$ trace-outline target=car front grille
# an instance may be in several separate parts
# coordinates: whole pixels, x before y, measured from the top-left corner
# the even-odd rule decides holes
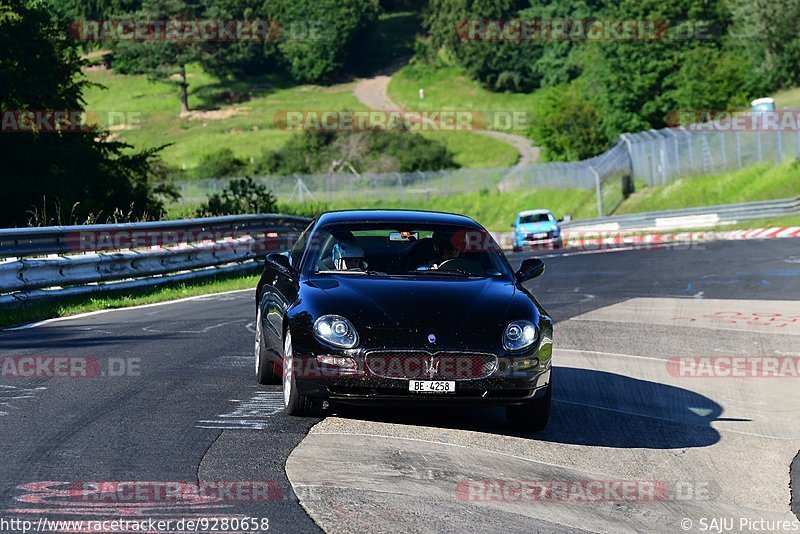
[[[371,374],[382,378],[401,379],[425,379],[464,380],[485,378],[492,374],[497,368],[497,355],[482,353],[447,352],[407,351],[376,351],[366,354],[366,367]]]
[[[525,239],[528,241],[539,241],[545,239],[553,239],[554,235],[554,231],[547,231],[546,236],[540,237],[535,237],[536,235],[541,234],[545,234],[545,232],[540,232],[530,233],[525,235]]]

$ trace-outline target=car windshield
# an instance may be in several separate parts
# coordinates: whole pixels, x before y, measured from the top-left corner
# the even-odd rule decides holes
[[[324,274],[413,276],[435,276],[451,278],[476,277],[495,277],[510,278],[513,273],[495,241],[486,230],[454,225],[413,225],[378,223],[349,223],[328,225],[317,230],[310,242],[302,269],[303,275]]]
[[[534,214],[522,215],[519,218],[519,224],[538,223],[543,222],[547,222],[552,221],[552,217],[547,213],[538,213]]]

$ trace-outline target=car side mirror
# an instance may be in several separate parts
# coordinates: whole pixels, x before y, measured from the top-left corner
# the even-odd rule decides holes
[[[294,270],[287,255],[280,253],[269,253],[265,259],[265,266],[274,268],[280,273],[290,277],[294,275]]]
[[[516,280],[521,283],[539,276],[545,271],[545,264],[541,259],[535,258],[530,258],[523,261],[519,269],[515,274]]]

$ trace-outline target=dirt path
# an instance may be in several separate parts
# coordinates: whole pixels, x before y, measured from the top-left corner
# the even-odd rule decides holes
[[[361,80],[354,89],[354,96],[363,104],[371,109],[390,111],[402,109],[388,97],[388,86],[391,79],[391,74],[400,68],[403,64],[396,64],[380,72],[373,77]],[[519,155],[518,160],[501,182],[499,186],[501,190],[505,189],[505,184],[525,167],[537,162],[540,154],[540,148],[532,145],[530,140],[524,136],[491,130],[474,130],[476,133],[500,140],[512,145],[517,151]]]

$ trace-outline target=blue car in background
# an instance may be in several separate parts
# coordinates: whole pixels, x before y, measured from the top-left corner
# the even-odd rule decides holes
[[[545,247],[550,246],[555,249],[560,249],[563,244],[560,225],[561,220],[555,218],[549,210],[543,209],[522,211],[517,215],[514,225],[513,250],[518,253],[525,247]]]

